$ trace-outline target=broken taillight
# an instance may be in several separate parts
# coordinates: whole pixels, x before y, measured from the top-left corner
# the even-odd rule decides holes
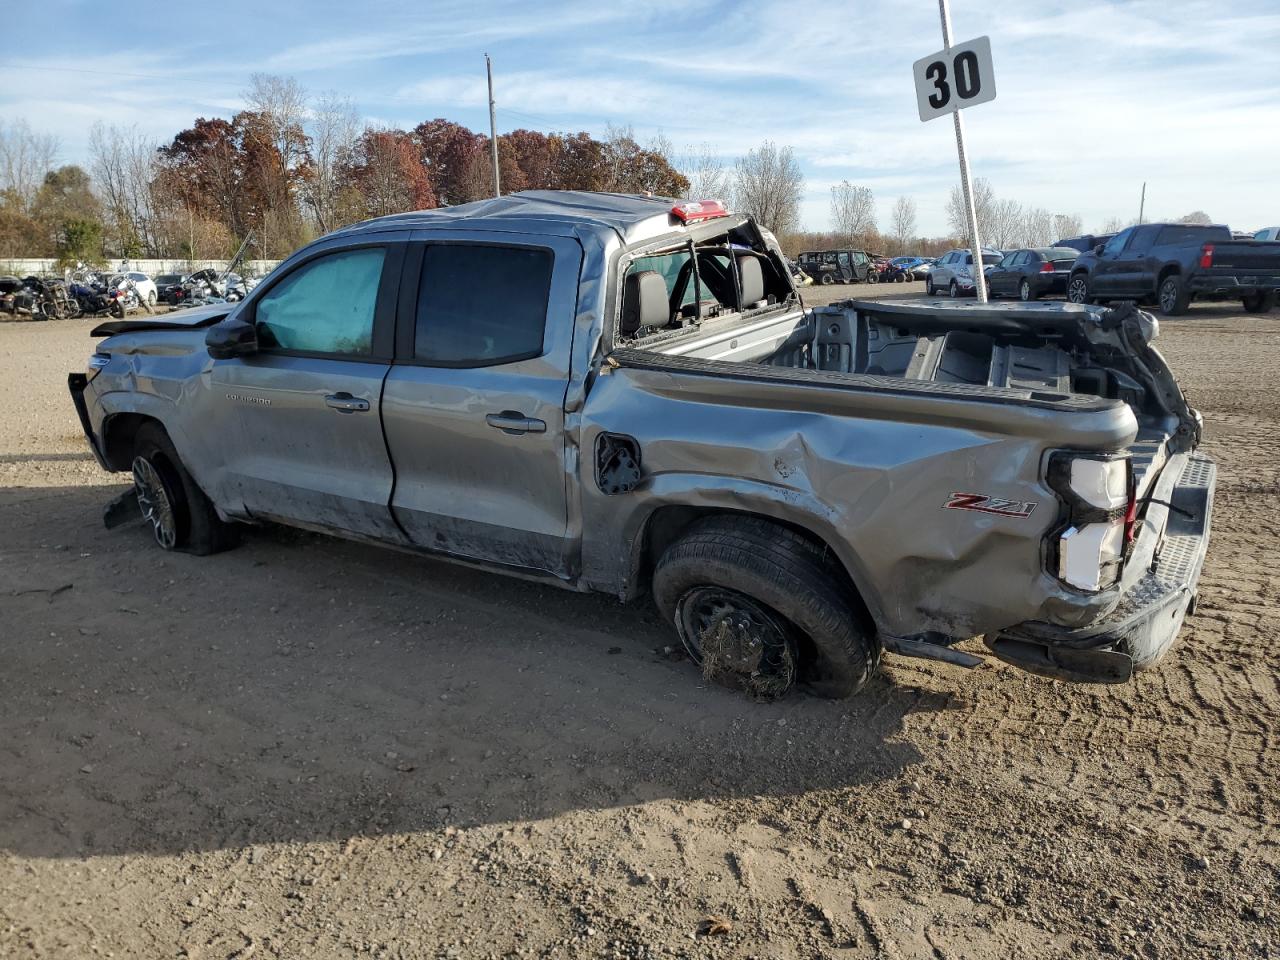
[[[1212,267],[1214,251],[1214,244],[1203,244],[1199,261],[1199,268],[1206,269]]]
[[[670,214],[686,224],[705,220],[728,216],[728,211],[723,201],[717,200],[704,200],[700,201],[682,201],[672,206]]]

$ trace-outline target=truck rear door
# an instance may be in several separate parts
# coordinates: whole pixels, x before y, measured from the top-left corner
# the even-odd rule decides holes
[[[567,571],[567,484],[564,414],[582,251],[576,239],[491,231],[438,230],[411,246],[404,272],[397,323],[396,355],[383,392],[383,424],[396,478],[390,507],[414,545],[471,559],[560,575]]]

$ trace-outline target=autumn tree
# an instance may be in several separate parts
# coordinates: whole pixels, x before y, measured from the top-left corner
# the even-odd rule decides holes
[[[101,256],[102,225],[101,206],[92,190],[89,174],[79,166],[66,165],[48,173],[36,196],[33,206],[33,217],[40,225],[44,235],[40,253],[52,252],[65,259],[95,259]]]
[[[355,145],[352,162],[346,170],[345,180],[354,187],[360,196],[364,217],[374,217],[435,207],[436,199],[427,169],[423,163],[418,143],[413,135],[403,131],[367,129]]]

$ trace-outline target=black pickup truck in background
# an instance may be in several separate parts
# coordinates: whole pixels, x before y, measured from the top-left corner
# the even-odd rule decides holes
[[[1106,242],[1081,255],[1074,264],[1067,286],[1067,299],[1077,304],[1131,299],[1146,304],[1155,303],[1164,315],[1180,315],[1192,300],[1240,300],[1248,313],[1266,312],[1275,306],[1280,288],[1280,241],[1234,240],[1228,227],[1220,225],[1144,224],[1125,229]]]

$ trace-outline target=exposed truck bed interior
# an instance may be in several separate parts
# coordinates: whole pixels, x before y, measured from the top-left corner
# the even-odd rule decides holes
[[[710,322],[696,332],[655,342],[649,350],[662,356],[889,378],[905,382],[965,385],[995,399],[1061,401],[1071,396],[1113,399],[1129,404],[1140,426],[1131,450],[1139,494],[1145,493],[1168,456],[1167,441],[1180,425],[1178,414],[1164,406],[1150,372],[1130,350],[1119,349],[1105,337],[1090,336],[1090,327],[1102,324],[1101,311],[1069,304],[995,304],[982,307],[932,302],[925,307],[872,301],[847,301],[806,311],[794,310],[743,318],[722,327]]]

